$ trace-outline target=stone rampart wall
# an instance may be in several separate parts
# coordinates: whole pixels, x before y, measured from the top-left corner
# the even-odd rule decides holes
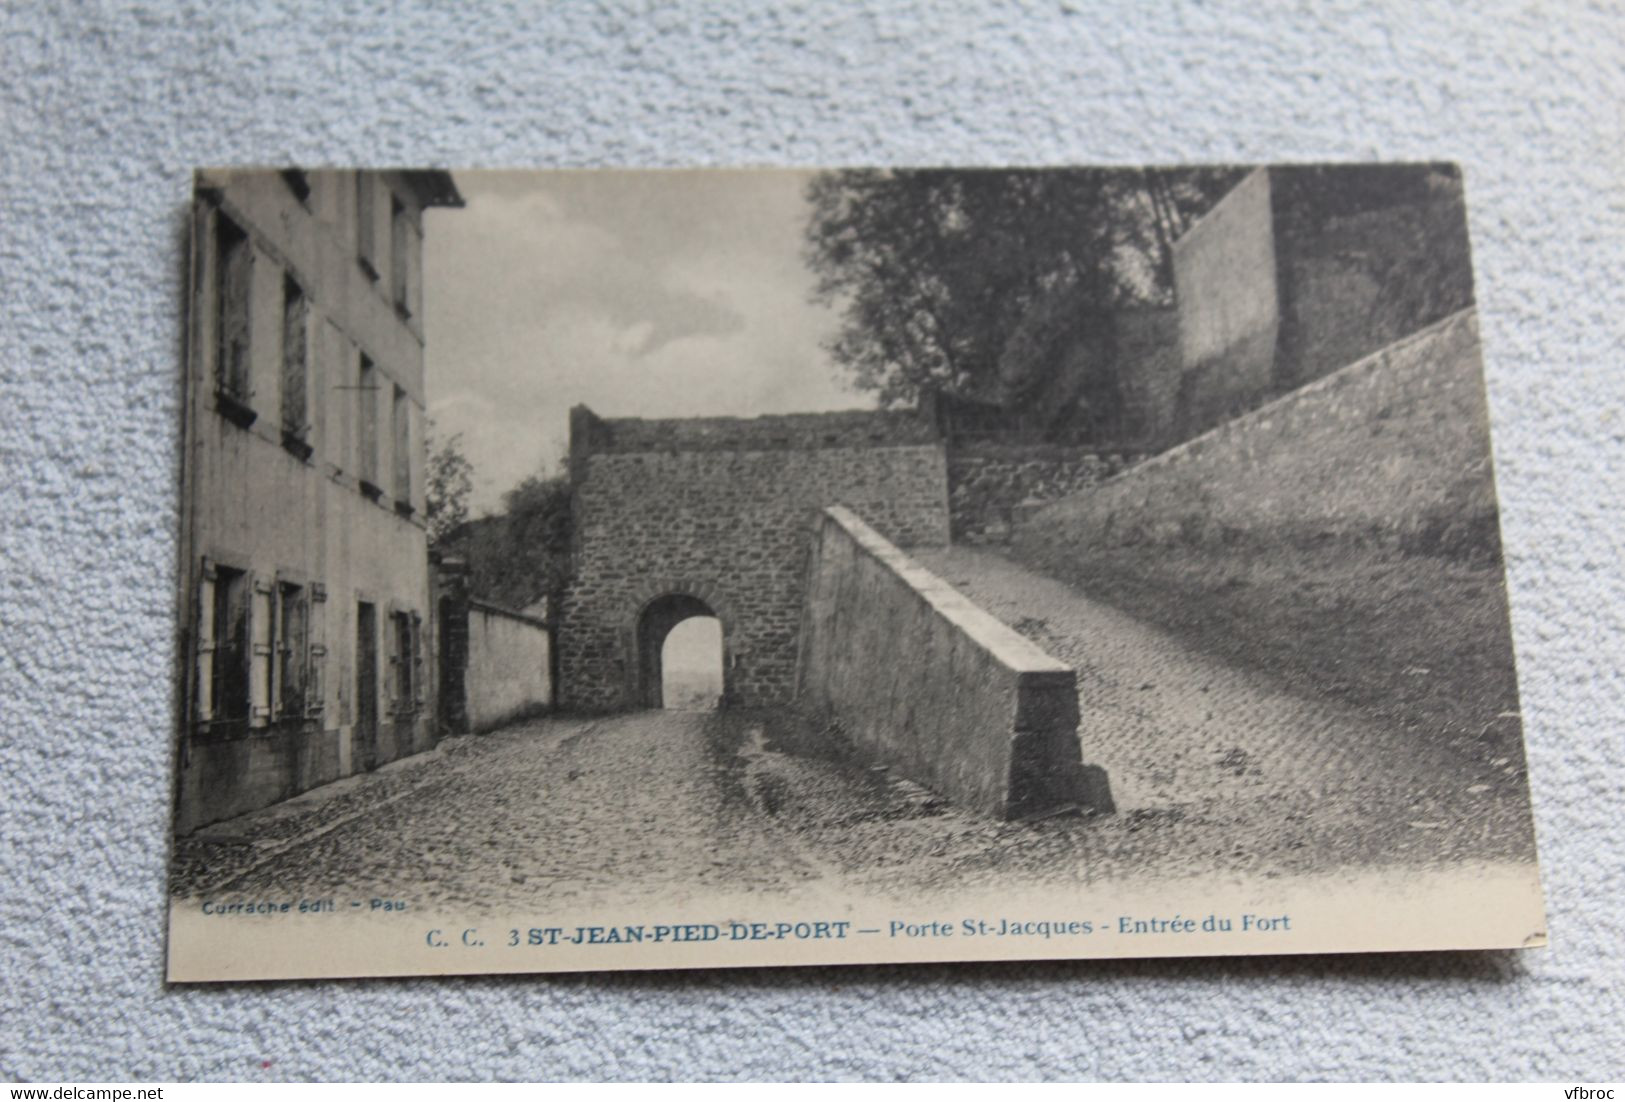
[[[752,451],[771,450],[808,450],[931,443],[937,438],[936,428],[928,418],[913,410],[854,410],[833,412],[768,415],[756,417],[701,417],[662,419],[585,417],[580,419],[586,450],[595,453],[625,453],[712,450]]]
[[[1473,297],[1465,208],[1458,198],[1395,206],[1319,220],[1296,216],[1290,209],[1278,211],[1276,220],[1281,284],[1281,331],[1275,374],[1277,387],[1288,388],[1321,378],[1383,348],[1425,326],[1472,305]]]
[[[1094,547],[1239,545],[1250,542],[1319,545],[1335,540],[1452,557],[1477,558],[1498,552],[1498,530],[1476,314],[1468,309],[1353,365],[1132,468],[1094,488],[1049,505],[1018,526],[1012,543],[1018,556],[1045,571],[1067,576],[1065,565]]]
[[[1383,204],[1363,209],[1336,190],[1336,183],[1371,185],[1369,174],[1320,179],[1314,169],[1270,168],[1253,171],[1175,244],[1174,259],[1181,365],[1177,389],[1151,400],[1146,421],[1163,425],[1162,444],[1185,440],[1350,364],[1472,304],[1473,296],[1464,204],[1442,175],[1435,191],[1392,190]]]

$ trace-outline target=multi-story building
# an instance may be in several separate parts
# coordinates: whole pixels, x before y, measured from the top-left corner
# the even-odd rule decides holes
[[[463,205],[453,180],[445,171],[201,171],[196,178],[186,374],[180,591],[182,727],[178,762],[177,831],[184,832],[430,747],[434,742],[430,584],[425,523],[425,398],[421,247],[425,209]]]

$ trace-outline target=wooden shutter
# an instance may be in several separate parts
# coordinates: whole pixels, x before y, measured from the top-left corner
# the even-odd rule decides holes
[[[265,726],[271,718],[274,696],[274,660],[273,645],[276,611],[273,584],[249,574],[249,639],[251,644],[248,648],[250,726]]]
[[[309,589],[309,612],[307,629],[310,641],[308,668],[305,693],[305,714],[310,717],[319,717],[324,709],[326,646],[326,608],[327,594],[324,584],[314,582]]]
[[[414,611],[411,615],[410,639],[412,655],[412,679],[413,695],[411,703],[414,709],[421,709],[424,699],[423,656],[422,647],[421,616]]]
[[[379,442],[378,438],[379,372],[375,364],[364,352],[359,357],[359,382],[357,391],[358,445],[357,472],[360,478],[376,486],[379,478],[378,471]]]
[[[271,613],[270,654],[268,677],[269,719],[281,718],[285,705],[284,693],[286,681],[287,640],[288,634],[281,582],[273,580],[268,585],[268,601]]]
[[[409,314],[421,317],[422,309],[421,299],[422,289],[422,240],[420,231],[414,223],[409,222],[406,234],[408,297],[407,305]]]
[[[400,682],[401,660],[399,647],[398,613],[391,611],[386,618],[385,640],[387,655],[385,697],[390,712],[397,712],[400,707]]]
[[[408,399],[404,390],[396,384],[393,388],[391,411],[393,495],[398,502],[410,505],[411,492],[410,416]]]
[[[274,593],[276,609],[276,632],[274,640],[275,678],[277,693],[275,714],[278,718],[303,716],[306,710],[307,677],[309,644],[308,635],[308,597],[307,588],[278,580]]]
[[[292,680],[297,696],[289,705],[291,715],[303,715],[306,710],[306,699],[309,689],[309,634],[310,604],[308,587],[301,587],[296,591],[294,604],[298,622],[292,640],[294,651],[294,676]]]
[[[213,718],[214,710],[213,690],[214,686],[214,666],[217,643],[215,636],[216,570],[212,560],[203,558],[198,590],[196,616],[196,664],[195,719],[199,722],[207,722]]]

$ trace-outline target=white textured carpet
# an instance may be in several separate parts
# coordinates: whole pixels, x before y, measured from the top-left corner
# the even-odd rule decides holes
[[[1625,14],[1615,5],[1443,5],[1330,6],[1289,13],[1270,4],[1007,6],[847,3],[773,9],[744,0],[633,11],[581,4],[240,6],[29,5],[7,0],[0,21],[0,754],[5,780],[0,861],[0,1078],[283,1077],[1546,1077],[1575,1080],[1625,1076],[1621,654],[1625,409]],[[184,213],[196,163],[535,165],[1107,162],[1378,158],[1456,158],[1465,162],[1552,947],[1529,955],[1023,965],[308,984],[166,990],[161,979],[171,720],[170,677]]]

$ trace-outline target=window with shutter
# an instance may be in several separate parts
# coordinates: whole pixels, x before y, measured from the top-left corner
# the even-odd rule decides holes
[[[234,404],[228,413],[240,408],[251,422],[253,414],[246,408],[250,398],[250,361],[249,357],[253,250],[246,233],[223,214],[217,214],[215,241],[215,314],[217,356],[216,367],[216,389],[219,396]]]
[[[307,440],[309,433],[309,421],[307,391],[308,363],[308,301],[301,287],[290,277],[284,276],[281,425],[284,445],[301,459],[308,458],[311,453]]]
[[[276,595],[277,605],[274,657],[277,671],[277,686],[276,713],[279,718],[300,717],[306,713],[305,697],[308,650],[307,625],[307,605],[304,587],[286,582],[278,582]]]
[[[378,465],[379,442],[378,437],[379,372],[371,359],[362,353],[359,359],[359,375],[357,393],[358,432],[357,436],[359,452],[357,469],[363,492],[374,498],[380,496]]]
[[[209,604],[200,607],[200,613],[208,622],[207,628],[200,630],[200,640],[206,637],[212,648],[206,660],[200,651],[199,679],[208,678],[199,688],[200,703],[207,701],[207,712],[200,711],[199,718],[211,721],[241,721],[249,716],[249,615],[248,576],[242,571],[209,562],[205,569],[205,591]]]
[[[323,712],[324,707],[326,648],[326,607],[327,595],[325,586],[320,583],[313,583],[310,588],[308,611],[309,616],[308,629],[310,642],[308,670],[305,689],[305,715],[318,718]]]
[[[249,616],[249,634],[251,645],[249,686],[250,727],[263,727],[271,720],[274,692],[274,650],[273,646],[276,609],[273,586],[270,582],[256,578],[252,580]]]
[[[411,283],[412,275],[411,252],[413,232],[409,213],[397,196],[391,194],[391,212],[390,265],[393,303],[398,314],[409,318],[413,312],[414,294]]]
[[[411,315],[422,315],[422,235],[417,225],[408,225],[406,236],[407,253],[408,307]]]
[[[205,557],[202,564],[195,616],[196,628],[195,636],[196,646],[195,719],[206,723],[214,717],[214,670],[216,647],[216,573],[214,564]]]
[[[405,391],[398,385],[393,387],[392,426],[393,494],[398,512],[408,516],[412,511],[411,498],[410,405]]]
[[[357,258],[363,270],[371,280],[377,280],[380,275],[378,265],[376,235],[376,180],[371,173],[359,170],[356,174],[356,202]]]

